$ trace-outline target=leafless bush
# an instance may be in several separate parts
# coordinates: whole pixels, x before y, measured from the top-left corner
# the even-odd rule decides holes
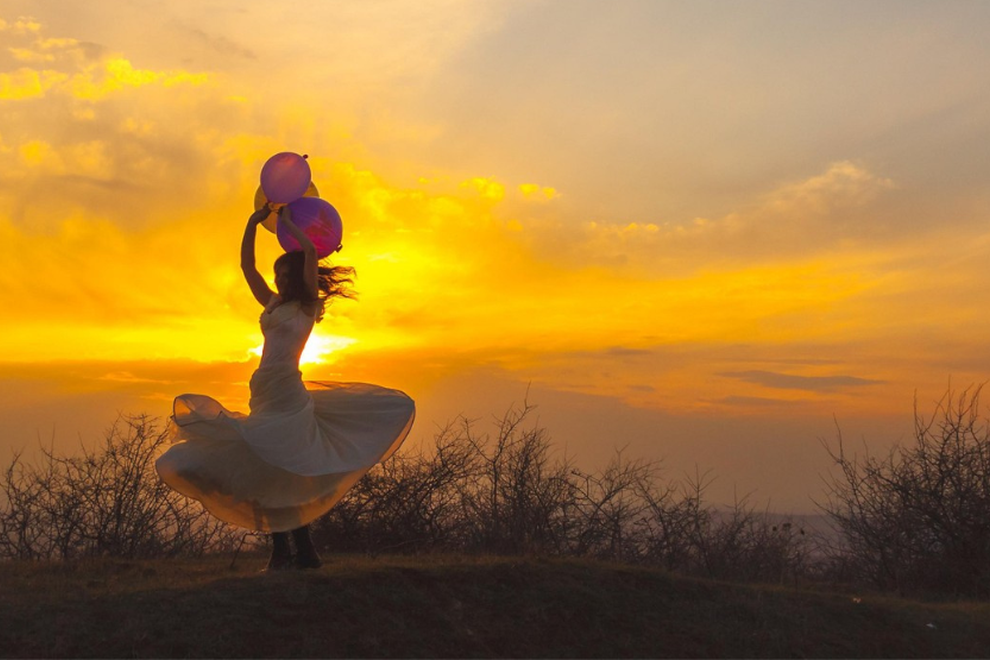
[[[670,508],[671,501],[657,492],[657,482],[659,478],[659,463],[641,460],[626,460],[622,451],[617,451],[603,469],[588,473],[571,469],[572,498],[567,504],[572,531],[570,553],[612,559],[637,560],[643,557],[648,537],[644,536],[644,526],[659,509],[655,506],[663,502],[661,518],[667,521],[674,513]],[[671,487],[667,486],[667,493],[673,492]]]
[[[724,513],[704,503],[703,492],[708,482],[701,479],[683,484],[663,480],[659,462],[628,458],[619,450],[601,470],[582,471],[565,457],[555,456],[547,429],[528,423],[534,407],[525,404],[496,419],[493,435],[478,432],[476,423],[462,419],[439,430],[431,452],[394,456],[362,479],[329,514],[313,524],[316,542],[333,551],[446,551],[583,556],[660,565],[670,570],[721,578],[741,578],[774,582],[796,579],[808,569],[807,537],[788,523],[776,523],[741,504]]]
[[[470,533],[466,528],[467,519],[464,513],[464,486],[476,479],[480,471],[479,461],[472,445],[464,441],[454,426],[447,426],[436,434],[431,453],[397,453],[360,480],[331,511],[312,525],[316,542],[329,549],[342,552],[423,551],[464,546]]]
[[[810,575],[809,551],[810,541],[802,529],[789,522],[773,522],[743,502],[715,515],[710,511],[699,517],[693,545],[697,550],[697,566],[693,572],[717,579],[789,583]]]
[[[479,432],[477,423],[462,418],[438,430],[431,446],[417,453],[399,452],[361,479],[330,512],[312,525],[315,541],[325,549],[336,552],[455,552],[584,556],[659,565],[671,570],[713,577],[779,581],[798,574],[803,569],[802,539],[787,527],[772,527],[767,519],[740,505],[726,513],[706,505],[702,494],[707,483],[700,479],[685,484],[664,480],[659,462],[628,458],[619,450],[603,468],[586,472],[555,452],[546,429],[532,422],[533,406],[525,403],[496,418],[492,434]],[[0,558],[68,558],[107,554],[128,557],[191,555],[236,546],[245,536],[206,514],[199,504],[170,490],[154,473],[153,463],[168,435],[150,419],[120,417],[108,432],[102,447],[68,459],[48,450],[36,466],[14,457],[3,484],[8,503],[0,512]]]
[[[640,541],[640,554],[645,561],[662,566],[672,571],[696,572],[698,568],[697,530],[710,515],[702,499],[703,488],[697,480],[684,486],[654,479],[652,471],[649,479],[644,480],[636,487],[644,505],[643,513],[635,523]]]
[[[827,500],[821,507],[842,533],[841,543],[831,551],[833,563],[846,578],[865,580],[880,588],[903,592],[938,591],[984,597],[990,594],[990,455],[990,429],[986,420],[980,416],[979,387],[955,395],[950,389],[937,403],[933,415],[927,419],[916,408],[913,445],[895,447],[884,457],[848,455],[840,432],[836,447],[823,442],[839,471],[828,479]]]
[[[569,468],[566,460],[553,460],[547,430],[541,427],[528,427],[523,424],[533,409],[527,404],[521,409],[511,409],[497,421],[497,432],[493,440],[486,435],[477,436],[469,422],[462,422],[463,439],[473,450],[480,469],[476,478],[461,489],[465,512],[473,522],[469,543],[472,548],[498,553],[515,554],[558,552],[567,544],[565,504],[570,500],[573,488],[567,477]]]
[[[232,547],[239,537],[234,530],[210,517],[198,504],[169,489],[156,475],[153,464],[167,438],[167,432],[147,416],[121,417],[107,430],[102,446],[94,450],[83,449],[81,457],[66,457],[44,448],[39,463],[26,463],[17,453],[4,473],[1,485],[6,500],[0,509],[0,558],[37,559],[61,559],[105,555],[134,558],[201,554],[208,550]]]

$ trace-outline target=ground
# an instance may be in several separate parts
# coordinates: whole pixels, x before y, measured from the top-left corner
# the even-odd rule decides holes
[[[263,574],[264,557],[239,555],[192,560],[131,561],[108,559],[58,563],[2,563],[0,571],[0,657],[986,657],[990,651],[990,605],[958,602],[925,603],[840,590],[723,583],[678,577],[657,569],[583,560],[498,558],[448,556],[394,557],[336,556],[321,569]]]

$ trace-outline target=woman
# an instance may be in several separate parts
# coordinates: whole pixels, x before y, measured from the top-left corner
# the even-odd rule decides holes
[[[273,551],[267,569],[315,568],[322,564],[309,535],[309,523],[329,510],[368,469],[393,453],[408,434],[414,419],[414,402],[402,392],[362,383],[303,383],[298,361],[314,324],[322,319],[326,305],[338,296],[351,296],[346,286],[354,269],[339,267],[320,267],[314,245],[293,222],[288,207],[282,207],[279,218],[303,249],[281,255],[274,264],[276,291],[271,290],[255,266],[254,248],[257,226],[271,213],[267,205],[249,217],[242,241],[241,267],[254,298],[264,307],[260,321],[265,340],[261,361],[250,382],[250,415],[229,411],[209,396],[184,393],[173,402],[172,446],[155,462],[159,475],[171,488],[200,501],[214,516],[238,526],[273,533]],[[289,531],[295,540],[296,555],[291,554]]]

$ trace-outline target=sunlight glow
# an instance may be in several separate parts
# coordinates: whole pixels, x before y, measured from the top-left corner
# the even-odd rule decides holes
[[[313,183],[343,219],[343,249],[327,257],[332,266],[354,267],[354,299],[335,299],[300,357],[307,378],[393,385],[423,403],[415,434],[425,438],[451,415],[487,415],[530,390],[576,453],[636,441],[652,457],[684,445],[675,471],[718,456],[730,485],[748,470],[763,480],[792,471],[777,449],[797,450],[853,414],[888,426],[915,399],[923,409],[949,379],[961,387],[990,378],[990,307],[978,293],[990,278],[985,145],[990,126],[987,71],[971,63],[990,59],[990,3],[807,3],[798,18],[788,2],[748,3],[566,3],[432,0],[370,3],[312,2],[272,23],[271,3],[247,0],[206,3],[134,3],[15,0],[0,7],[0,306],[0,455],[55,419],[69,435],[82,418],[97,431],[118,411],[167,415],[175,394],[202,391],[243,411],[262,346],[259,305],[243,279],[239,248],[266,159],[282,150],[308,154]],[[276,235],[263,229],[255,240],[256,267],[272,288],[273,262],[284,252]]]
[[[343,350],[359,341],[350,337],[335,335],[322,335],[314,332],[309,339],[300,358],[300,366],[328,364],[333,361],[333,354]],[[264,342],[248,350],[250,354],[260,357],[263,352]]]

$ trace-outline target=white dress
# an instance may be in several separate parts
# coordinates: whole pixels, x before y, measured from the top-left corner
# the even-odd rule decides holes
[[[302,382],[298,361],[315,321],[295,301],[264,311],[260,322],[266,340],[260,364],[250,380],[250,415],[230,411],[206,395],[186,394],[176,397],[173,411],[172,446],[156,460],[156,468],[163,481],[180,493],[199,500],[217,518],[241,527],[268,532],[287,531],[306,525],[328,511],[374,464],[384,460],[396,450],[410,431],[415,415],[414,401],[401,391],[363,383]]]

